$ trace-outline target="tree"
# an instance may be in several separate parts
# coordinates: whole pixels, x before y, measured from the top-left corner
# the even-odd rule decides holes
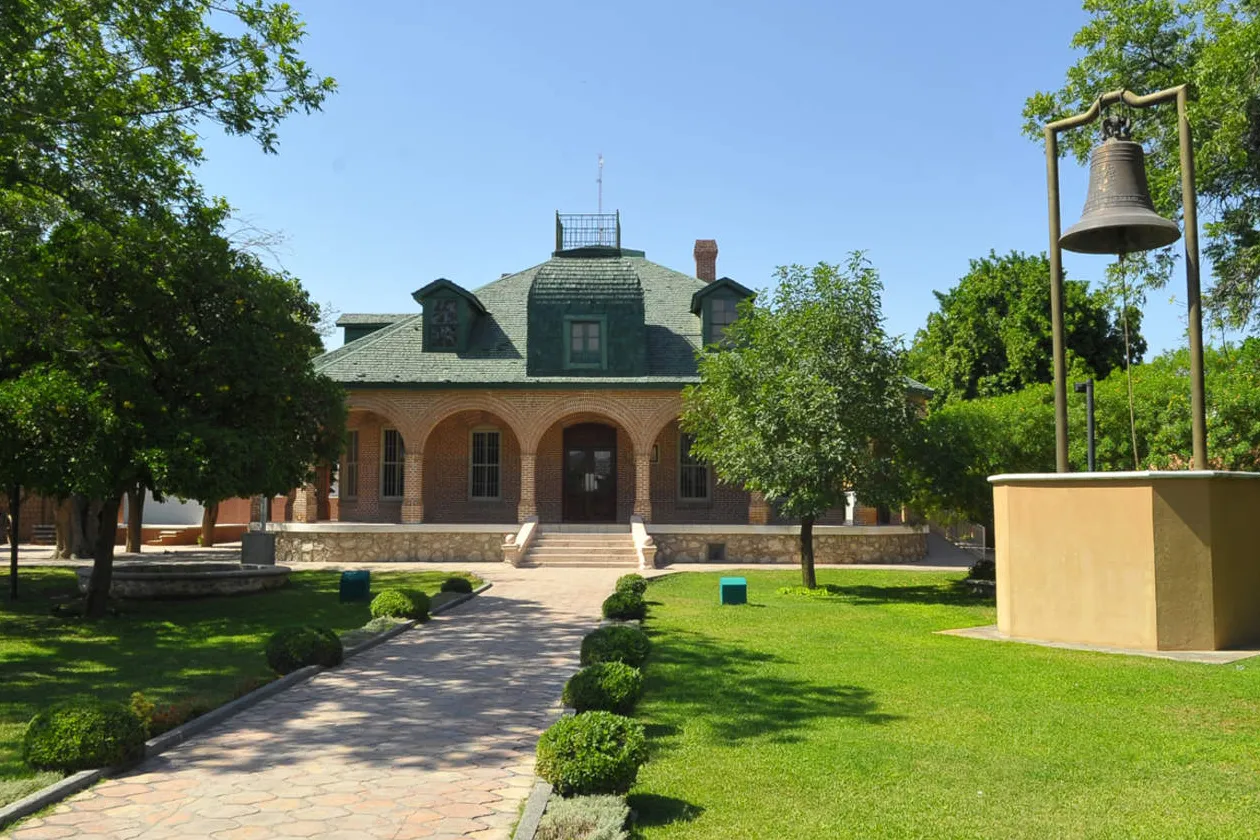
[[[249,403],[239,364],[227,370],[228,380],[211,375],[213,354],[232,349],[220,330],[207,340],[206,315],[177,307],[196,282],[225,275],[245,294],[252,271],[266,293],[258,304],[246,299],[245,308],[267,313],[263,322],[289,324],[255,359],[256,370],[280,365],[279,383],[302,393],[283,408],[274,406],[285,390],[261,397],[274,413],[254,441],[273,443],[277,455],[250,468],[225,467],[243,485],[278,483],[282,475],[303,474],[339,432],[339,406],[332,407],[333,388],[309,373],[309,353],[301,352],[305,381],[278,354],[307,341],[313,309],[294,280],[246,265],[221,240],[222,206],[207,207],[192,172],[202,156],[197,136],[209,123],[254,139],[268,152],[276,151],[278,122],[296,110],[315,111],[334,88],[333,80],[318,77],[299,56],[302,25],[288,4],[267,0],[10,0],[0,10],[0,273],[0,382],[9,382],[19,398],[38,385],[22,374],[37,364],[70,378],[83,393],[104,395],[88,407],[109,441],[97,458],[55,483],[52,494],[93,499],[97,536],[87,610],[99,615],[109,587],[118,499],[123,491],[148,483],[216,493],[197,479],[197,458],[178,449],[190,445],[205,458],[230,458],[231,453],[196,430],[230,426],[242,417],[259,424],[260,405]],[[26,469],[16,460],[0,465],[0,478]],[[320,404],[329,409],[313,429],[309,416]],[[294,423],[278,438],[276,417]],[[92,451],[88,437],[77,438],[81,455]],[[219,398],[213,389],[226,387],[234,398]],[[73,451],[76,433],[71,428],[65,441]]]
[[[969,272],[947,293],[936,292],[940,310],[929,315],[926,326],[918,331],[908,357],[908,372],[936,390],[938,402],[1011,393],[1033,384],[1052,381],[1052,332],[1050,320],[1049,268],[1047,257],[1013,252],[1000,257],[991,251],[987,257],[972,261]],[[1111,315],[1109,295],[1091,291],[1083,281],[1066,281],[1064,288],[1065,339],[1068,350],[1077,357],[1088,375],[1101,379],[1125,360],[1125,342],[1122,328]],[[1140,311],[1129,307],[1130,358],[1139,361],[1147,346],[1140,334]]]
[[[1089,21],[1075,34],[1071,45],[1084,54],[1067,72],[1066,84],[1055,92],[1039,92],[1028,98],[1024,110],[1026,135],[1040,143],[1045,122],[1084,110],[1103,92],[1124,88],[1143,94],[1189,82],[1192,95],[1188,115],[1193,132],[1200,219],[1206,223],[1206,253],[1216,280],[1206,299],[1211,310],[1231,327],[1255,327],[1260,299],[1260,63],[1260,4],[1254,0],[1085,0]],[[1148,178],[1155,207],[1164,217],[1181,217],[1181,188],[1176,108],[1165,106],[1131,112],[1134,137],[1146,143]],[[1141,254],[1133,257],[1150,285],[1159,286],[1171,276],[1175,245],[1158,260]],[[1061,149],[1083,163],[1098,137],[1095,131],[1076,131],[1063,135]]]
[[[1053,393],[1049,385],[1034,385],[1013,394],[947,404],[930,413],[920,427],[913,446],[911,503],[936,519],[962,519],[993,525],[992,492],[987,480],[990,475],[1015,472],[1051,472],[1054,465]],[[1097,469],[1105,471],[1144,469],[1186,469],[1191,463],[1192,440],[1188,382],[1188,350],[1169,351],[1132,369],[1135,415],[1130,425],[1127,378],[1120,370],[1095,384]],[[1237,348],[1205,348],[1207,407],[1213,420],[1208,429],[1209,464],[1215,469],[1254,471],[1260,466],[1260,340],[1250,338]],[[1070,461],[1078,468],[1085,468],[1087,444],[1084,399],[1069,399]]]
[[[803,585],[815,587],[812,529],[817,516],[843,503],[845,491],[856,490],[869,504],[894,504],[901,494],[898,458],[914,414],[907,397],[900,348],[884,331],[878,272],[858,253],[844,266],[821,263],[810,270],[800,266],[779,268],[773,305],[741,304],[739,317],[726,333],[726,347],[708,347],[699,357],[700,384],[684,390],[682,427],[695,437],[692,451],[711,464],[720,480],[763,494],[785,515],[799,519]]]
[[[331,79],[318,77],[297,53],[304,27],[287,3],[258,0],[7,0],[0,11],[0,196],[0,231],[42,231],[62,216],[83,214],[101,221],[110,213],[147,211],[200,196],[191,172],[202,156],[196,128],[216,122],[230,133],[252,137],[267,151],[276,151],[278,122],[296,110],[316,110],[335,86]]]
[[[0,485],[7,491],[12,522],[10,533],[10,598],[18,597],[18,530],[22,490],[43,492],[64,488],[85,486],[90,480],[90,464],[100,456],[112,418],[102,394],[85,390],[75,379],[64,372],[45,365],[34,365],[12,379],[0,379]]]
[[[315,329],[319,311],[294,279],[266,269],[257,259],[234,250],[221,234],[223,207],[131,218],[113,230],[87,221],[65,221],[33,249],[27,276],[55,294],[52,310],[31,313],[23,331],[31,333],[42,323],[50,339],[26,349],[27,354],[42,353],[44,367],[98,396],[98,414],[111,418],[91,459],[81,459],[83,468],[44,489],[63,495],[78,493],[100,501],[92,578],[85,608],[90,616],[103,613],[111,577],[117,514],[121,496],[139,483],[151,482],[156,492],[212,502],[229,496],[281,492],[308,479],[316,462],[336,459],[344,431],[344,396],[337,385],[314,372],[310,361],[321,344]],[[12,377],[16,389],[27,379]]]

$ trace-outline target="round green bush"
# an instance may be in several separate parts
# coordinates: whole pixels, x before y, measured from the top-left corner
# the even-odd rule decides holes
[[[287,674],[310,665],[332,667],[341,664],[343,657],[343,649],[340,637],[330,629],[305,626],[283,628],[271,636],[267,643],[265,651],[268,664],[279,674]]]
[[[146,736],[143,723],[126,705],[95,700],[78,700],[57,704],[37,714],[28,724],[22,744],[22,758],[31,768],[69,772],[119,765],[142,757]]]
[[[370,610],[373,617],[380,617],[384,616],[409,619],[424,620],[428,618],[430,606],[429,596],[422,591],[390,588],[382,591],[371,601]]]
[[[639,767],[647,760],[647,746],[643,727],[633,720],[605,711],[594,711],[581,715],[564,717],[543,733],[538,743],[536,773],[550,783],[561,796],[626,793],[635,781]]]
[[[584,667],[602,662],[621,662],[634,667],[641,667],[650,650],[650,641],[643,631],[635,627],[624,625],[612,625],[599,628],[585,636],[581,644],[580,661]]]
[[[628,591],[641,597],[645,594],[647,588],[648,582],[646,578],[639,574],[628,574],[620,577],[616,582],[615,589],[617,592]]]
[[[642,620],[646,614],[646,604],[642,596],[629,591],[619,590],[610,595],[602,604],[602,613],[605,618],[617,620]]]
[[[631,713],[642,691],[643,678],[639,669],[621,662],[612,661],[600,663],[583,668],[573,675],[564,686],[563,702],[572,707],[580,714],[591,711],[608,711],[624,715]]]
[[[449,592],[461,594],[470,594],[473,590],[472,582],[467,579],[462,577],[449,577],[441,583],[440,592]]]

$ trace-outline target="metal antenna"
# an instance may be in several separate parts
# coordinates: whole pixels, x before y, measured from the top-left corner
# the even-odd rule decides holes
[[[598,194],[598,199],[597,212],[602,214],[602,173],[604,162],[601,152],[598,157],[598,172],[597,176]]]

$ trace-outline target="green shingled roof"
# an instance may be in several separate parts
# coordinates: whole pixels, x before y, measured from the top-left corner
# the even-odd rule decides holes
[[[390,323],[385,327],[315,359],[316,369],[348,387],[662,387],[677,388],[698,381],[695,355],[701,340],[701,318],[691,312],[693,295],[707,287],[704,281],[651,262],[637,252],[622,249],[619,256],[569,253],[475,289],[476,296],[487,312],[477,320],[466,353],[423,352],[423,322],[420,311],[410,315],[343,315],[337,323]],[[527,376],[527,310],[532,287],[534,295],[560,300],[580,295],[591,299],[626,300],[642,295],[646,331],[647,374],[642,376]],[[935,392],[928,386],[907,377],[907,391],[929,397]]]
[[[542,264],[501,278],[474,291],[488,313],[477,319],[466,353],[424,352],[422,345],[423,323],[419,312],[315,359],[316,369],[350,387],[606,387],[677,387],[697,381],[695,355],[700,343],[701,319],[689,312],[692,294],[705,287],[704,281],[654,263],[635,252],[622,251],[620,256],[557,256]],[[642,295],[646,328],[647,372],[642,376],[528,376],[526,371],[527,345],[527,309],[532,286],[536,297],[581,296],[609,301]]]

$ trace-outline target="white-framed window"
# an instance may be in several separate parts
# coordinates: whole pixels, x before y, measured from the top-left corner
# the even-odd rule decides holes
[[[401,499],[404,491],[405,446],[401,435],[396,429],[384,429],[382,440],[381,481],[381,499]]]
[[[679,499],[685,501],[703,501],[709,499],[709,466],[692,454],[691,450],[694,440],[690,434],[680,433],[679,442]]]
[[[497,428],[474,429],[471,433],[469,495],[472,500],[497,500],[501,498],[501,434]]]
[[[352,430],[347,433],[347,441],[342,470],[339,479],[340,489],[343,497],[347,499],[355,499],[358,495],[359,471],[359,431]]]
[[[736,320],[738,301],[731,298],[713,298],[710,302],[710,310],[709,335],[706,342],[711,344],[724,342],[727,328]]]

